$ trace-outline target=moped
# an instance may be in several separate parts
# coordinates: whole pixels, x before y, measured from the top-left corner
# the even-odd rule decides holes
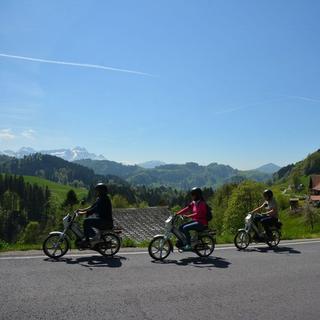
[[[180,215],[171,214],[165,222],[165,233],[154,236],[149,245],[148,248],[149,255],[155,260],[165,260],[174,249],[172,238],[177,237],[176,245],[177,249],[178,247],[179,252],[183,252],[183,247],[186,243],[186,239],[184,234],[179,230],[178,225],[179,219],[184,219],[184,217]],[[207,257],[211,255],[214,250],[216,241],[216,235],[215,231],[210,230],[207,226],[203,231],[198,232],[193,230],[193,235],[191,238],[191,243],[192,251],[196,253],[199,257]]]
[[[258,222],[262,215],[255,213],[248,213],[245,219],[245,226],[243,229],[239,229],[235,236],[234,240],[234,244],[239,250],[243,250],[247,248],[251,242],[257,243],[262,242],[266,243],[271,248],[277,247],[280,242],[281,238],[281,231],[282,223],[278,220],[274,225],[270,227],[271,237],[269,238],[264,231],[260,222]]]
[[[76,236],[75,245],[79,250],[85,250],[90,249],[99,252],[101,255],[110,257],[115,255],[120,250],[121,244],[121,229],[105,230],[101,230],[94,228],[96,232],[96,236],[85,245],[83,240],[84,234],[78,223],[75,221],[79,215],[77,211],[67,214],[63,219],[64,231],[56,231],[50,232],[48,236],[43,243],[43,251],[49,258],[58,259],[65,255],[71,246],[71,239],[69,235],[71,233]]]

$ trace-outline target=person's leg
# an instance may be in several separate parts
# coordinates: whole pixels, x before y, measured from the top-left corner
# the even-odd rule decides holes
[[[184,238],[182,244],[184,245],[186,244],[185,242],[187,241],[185,241],[187,237],[185,231],[184,232],[184,227],[190,223],[191,222],[188,222],[183,224],[179,227],[179,231],[185,236],[185,240]]]
[[[96,228],[100,229],[101,225],[101,223],[100,219],[96,218],[86,218],[84,221],[83,228],[84,226],[84,234],[86,238],[86,239],[88,242],[90,237],[91,238],[95,236],[96,234],[93,228],[93,227]]]
[[[202,231],[204,228],[202,224],[199,222],[195,221],[187,224],[183,225],[182,231],[183,231],[186,237],[187,245],[190,245],[191,243],[190,231],[193,230],[198,231]]]
[[[262,219],[261,218],[261,222],[263,226],[265,231],[268,238],[271,238],[272,234],[270,228],[272,226],[274,219],[271,217],[266,217]]]

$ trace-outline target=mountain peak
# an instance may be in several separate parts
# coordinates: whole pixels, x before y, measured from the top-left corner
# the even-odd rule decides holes
[[[254,170],[257,171],[264,173],[271,174],[272,174],[280,170],[281,168],[281,167],[273,163],[270,163],[263,165],[256,169]]]

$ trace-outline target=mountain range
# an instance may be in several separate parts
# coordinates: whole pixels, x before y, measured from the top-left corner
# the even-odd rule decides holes
[[[183,164],[168,164],[158,161],[151,161],[137,165],[126,165],[118,162],[107,160],[102,156],[98,156],[89,152],[85,148],[77,147],[72,149],[43,150],[37,153],[33,148],[22,148],[16,152],[7,150],[2,152],[3,162],[3,171],[19,174],[38,175],[61,182],[65,182],[81,181],[85,185],[90,184],[90,175],[95,175],[95,181],[99,177],[104,177],[109,176],[118,177],[123,181],[132,185],[142,185],[150,187],[157,187],[164,186],[179,189],[189,189],[194,186],[209,187],[215,188],[229,182],[238,182],[248,179],[264,182],[272,178],[272,174],[280,168],[273,164],[268,164],[254,170],[249,170],[245,171],[232,168],[231,166],[220,164],[214,162],[208,165],[200,165],[194,162],[190,162]],[[91,173],[83,170],[87,168],[90,169]],[[57,161],[59,159],[66,161],[65,163]],[[6,157],[12,157],[7,160]],[[73,164],[78,166],[71,166]]]
[[[79,160],[88,160],[86,159],[95,160],[102,160],[111,161],[106,159],[103,155],[98,155],[91,153],[84,147],[79,146],[69,149],[63,148],[59,149],[47,150],[36,150],[30,147],[23,147],[16,151],[10,150],[6,150],[0,151],[0,155],[5,155],[10,157],[14,157],[20,159],[26,156],[37,153],[45,154],[55,156],[63,159],[67,161],[71,162]],[[146,169],[154,169],[161,166],[167,165],[165,162],[157,160],[152,160],[134,165]],[[269,163],[258,168],[252,170],[268,174],[272,174],[278,171],[281,167],[278,166],[272,163]],[[121,163],[110,161],[114,164],[117,163],[120,167],[125,165]]]
[[[101,160],[81,159],[74,162],[80,165],[89,168],[99,175],[113,175],[121,178],[133,185],[142,185],[156,187],[163,186],[167,186],[179,189],[188,189],[194,186],[209,187],[217,187],[228,182],[239,182],[246,179],[258,181],[266,181],[272,178],[272,174],[253,170],[243,171],[235,169],[230,166],[216,163],[212,163],[206,166],[191,162],[183,164],[169,164],[161,165],[151,169],[146,169],[136,165],[125,165],[113,161],[105,160]]]
[[[14,157],[19,159],[32,154],[38,153],[50,155],[58,157],[63,159],[67,161],[74,161],[84,159],[103,160],[107,159],[102,155],[97,155],[93,153],[88,152],[85,148],[78,146],[70,149],[64,149],[42,150],[38,151],[32,148],[28,147],[23,147],[16,151],[8,150],[0,151],[0,154],[9,156]]]
[[[59,183],[89,186],[93,184],[97,181],[112,181],[121,188],[127,188],[127,186],[168,187],[185,190],[195,186],[216,188],[221,185],[231,182],[240,182],[247,179],[258,181],[293,181],[296,185],[300,177],[315,174],[320,174],[320,150],[310,154],[303,160],[294,164],[287,165],[274,173],[272,172],[279,168],[273,164],[268,164],[257,169],[244,171],[235,169],[230,166],[216,163],[212,163],[206,166],[191,162],[183,164],[165,164],[147,169],[137,165],[125,165],[117,162],[106,160],[101,160],[83,159],[71,161],[66,161],[59,157],[51,155],[38,153],[18,158],[3,154],[3,153],[10,154],[9,152],[3,152],[0,156],[0,173],[7,173],[23,175],[39,176]],[[83,148],[78,148],[71,159],[75,159],[81,155],[92,155]],[[19,150],[20,154],[31,152],[34,150],[27,147]],[[62,155],[56,150],[52,150],[57,154]]]

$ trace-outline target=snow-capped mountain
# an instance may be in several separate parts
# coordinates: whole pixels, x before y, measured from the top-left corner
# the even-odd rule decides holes
[[[27,147],[23,147],[16,151],[8,150],[0,151],[0,154],[3,154],[11,157],[22,158],[25,156],[38,152],[32,148]]]
[[[45,150],[36,151],[33,148],[23,147],[16,151],[8,150],[0,151],[0,154],[3,154],[9,156],[18,158],[22,158],[25,156],[35,153],[40,152],[38,153],[53,155],[51,156],[56,156],[68,161],[72,161],[85,159],[100,160],[106,160],[106,158],[102,155],[97,155],[93,153],[89,153],[86,149],[81,147],[77,147],[70,149],[65,149]]]

